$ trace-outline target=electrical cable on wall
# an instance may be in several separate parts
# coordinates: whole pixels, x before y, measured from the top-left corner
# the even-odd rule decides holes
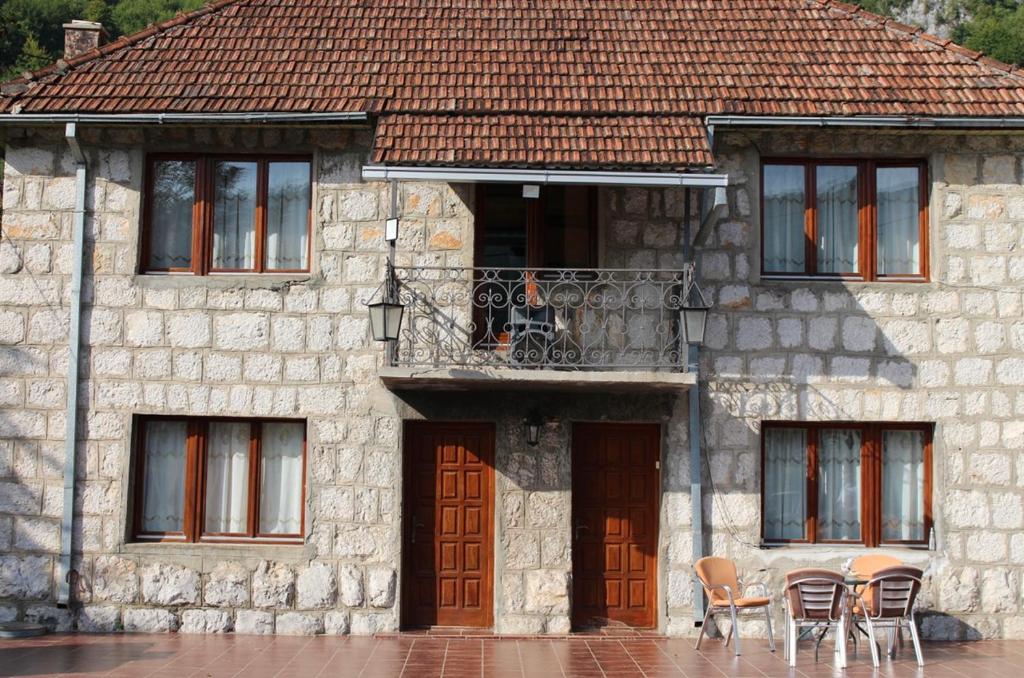
[[[709,482],[712,498],[722,515],[727,534],[729,535],[731,539],[741,545],[755,549],[760,549],[762,545],[752,543],[738,536],[738,532],[732,523],[732,520],[715,484],[708,457],[706,454],[702,454]]]

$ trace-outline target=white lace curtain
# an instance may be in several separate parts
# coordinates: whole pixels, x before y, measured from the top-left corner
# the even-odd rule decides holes
[[[771,272],[803,272],[805,268],[805,244],[806,240],[804,223],[805,205],[804,167],[800,165],[765,165],[764,173],[764,270]]]
[[[149,250],[150,249],[148,266],[154,269],[187,268],[191,263],[192,236],[196,170],[195,161],[174,160],[154,163]]]
[[[182,421],[169,421],[153,420],[146,423],[144,434],[145,461],[144,466],[144,495],[142,515],[142,529],[147,532],[183,532],[184,514],[185,463],[187,436],[187,424]]]
[[[267,423],[263,425],[262,442],[260,509],[260,521],[259,532],[263,534],[299,534],[302,530],[301,520],[302,500],[302,457],[304,445],[304,425],[300,423]]]
[[[208,431],[205,508],[205,533],[248,533],[248,496],[250,441],[250,424],[246,422],[211,422]]]
[[[892,430],[883,432],[882,457],[882,540],[890,541],[925,540],[924,504],[924,439],[922,431],[908,430]]]
[[[819,165],[816,169],[818,252],[817,268],[820,273],[846,273],[858,271],[858,248],[859,230],[858,213],[857,166]]]
[[[268,177],[266,260],[266,267],[271,270],[288,269],[303,269],[308,267],[308,230],[310,199],[310,165],[305,162],[274,162],[269,164]]]
[[[876,169],[877,199],[878,257],[878,273],[883,274],[914,274],[920,272],[919,173],[917,167],[885,167]]]
[[[861,504],[861,431],[854,429],[821,429],[819,433],[818,454],[818,538],[826,540],[861,540],[860,508]]]
[[[215,164],[214,192],[213,267],[219,269],[254,269],[255,247],[255,218],[257,187],[257,162],[222,161]]]
[[[806,431],[802,429],[772,428],[765,431],[764,508],[764,535],[767,540],[792,540],[805,538],[807,498],[806,492],[807,454]]]

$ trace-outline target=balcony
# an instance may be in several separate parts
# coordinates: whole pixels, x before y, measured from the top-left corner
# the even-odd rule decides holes
[[[389,365],[381,371],[382,380],[392,388],[426,387],[463,388],[475,386],[584,388],[598,384],[623,390],[678,387],[693,383],[693,375],[686,373],[686,346],[682,339],[681,312],[693,269],[671,270],[396,267],[394,272],[399,302],[406,308],[399,338],[391,348]]]

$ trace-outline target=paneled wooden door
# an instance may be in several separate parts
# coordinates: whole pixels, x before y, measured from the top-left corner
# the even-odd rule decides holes
[[[660,427],[656,424],[603,424],[579,423],[573,427],[572,464],[573,548],[573,623],[576,628],[595,626],[615,622],[639,628],[652,628],[656,625],[657,539],[660,490],[659,470],[660,448]]]
[[[493,568],[494,426],[486,423],[454,423],[406,422],[404,449],[405,449],[403,564],[403,625],[407,627],[437,626],[490,627],[493,623]]]

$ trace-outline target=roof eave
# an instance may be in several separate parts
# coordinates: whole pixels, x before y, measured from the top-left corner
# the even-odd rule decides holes
[[[307,112],[303,113],[283,112],[207,113],[134,113],[112,114],[56,113],[0,113],[0,125],[37,125],[74,123],[112,125],[128,124],[132,125],[147,124],[225,124],[350,123],[355,124],[368,123],[370,117],[364,112]]]
[[[457,167],[421,166],[367,165],[362,168],[362,179],[367,180],[440,181],[460,183],[521,183],[559,185],[602,185],[668,187],[723,187],[728,185],[728,175],[708,172],[657,172],[569,169],[513,169],[497,167]]]
[[[873,116],[791,116],[731,115],[710,115],[705,118],[705,125],[710,129],[717,127],[755,127],[759,126],[866,127],[920,128],[943,128],[1024,129],[1024,116],[986,117]]]

